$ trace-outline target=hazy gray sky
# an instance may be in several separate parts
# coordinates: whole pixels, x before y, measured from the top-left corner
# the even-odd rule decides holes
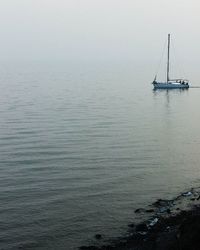
[[[200,63],[200,35],[199,31],[200,17],[200,0],[87,0],[0,0],[0,60],[7,60],[90,60],[136,60],[140,61],[147,60],[157,60],[159,58],[167,33],[171,33],[174,39],[179,52],[186,59],[190,62]]]

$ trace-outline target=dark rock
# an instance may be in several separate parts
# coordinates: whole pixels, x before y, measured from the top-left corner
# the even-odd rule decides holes
[[[152,206],[159,207],[165,207],[173,205],[174,200],[167,200],[159,199],[151,205],[154,205]]]
[[[147,213],[151,213],[154,212],[154,209],[147,209],[146,211]]]
[[[96,233],[95,238],[98,240],[102,239],[102,235],[101,234],[97,234]]]
[[[182,243],[183,247],[182,249],[196,249],[194,250],[200,249],[200,216],[198,215],[192,215],[188,217],[184,219],[184,221],[180,227],[180,240]],[[191,247],[192,245],[192,248]]]
[[[99,248],[95,246],[82,246],[78,248],[81,250],[98,250]]]
[[[136,231],[140,231],[145,232],[143,231],[148,231],[148,228],[146,224],[144,223],[140,223],[142,224],[138,224],[136,227]]]
[[[136,226],[134,225],[136,224],[132,223],[128,225],[128,227],[133,228]]]
[[[157,200],[154,204],[155,207],[151,211],[152,205],[150,206],[148,210],[141,208],[135,210],[136,213],[145,212],[156,212],[151,219],[137,225],[132,223],[128,225],[130,229],[128,230],[132,233],[128,233],[124,238],[120,238],[115,240],[107,245],[99,246],[102,241],[98,243],[98,246],[84,246],[79,249],[82,250],[128,250],[132,249],[139,250],[200,250],[200,204],[197,205],[189,200],[193,198],[200,199],[200,195],[193,196],[189,193],[195,194],[192,192],[187,192],[188,193],[183,193],[175,198],[174,200]],[[175,201],[183,199],[185,200],[184,196],[191,196],[187,199],[187,201],[192,205],[190,210],[183,210],[177,207],[178,204]],[[102,237],[101,234],[97,234],[94,238]],[[176,207],[172,210],[172,205],[176,205]],[[144,220],[146,216],[147,218],[147,214],[144,214]],[[178,211],[174,213],[174,209]],[[179,206],[181,206],[181,202]]]
[[[168,207],[160,207],[159,210],[160,213],[164,213],[167,212]]]
[[[169,215],[171,212],[171,210],[169,208],[166,210]]]
[[[182,193],[182,196],[186,196],[185,197],[193,195],[192,194],[192,192],[188,191],[190,192],[186,192]]]
[[[139,208],[135,210],[135,213],[139,213],[143,211],[143,209],[141,208]]]

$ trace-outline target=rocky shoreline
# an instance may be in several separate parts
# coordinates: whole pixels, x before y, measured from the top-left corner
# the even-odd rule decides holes
[[[80,250],[199,250],[200,248],[200,188],[192,188],[191,190],[182,193],[173,199],[167,200],[160,199],[150,205],[146,208],[137,208],[134,214],[138,214],[142,217],[149,218],[138,224],[133,222],[128,225],[128,233],[126,237],[116,239],[111,242],[102,245],[84,246],[80,247]],[[95,237],[97,241],[101,241],[103,237],[101,234],[96,234]]]

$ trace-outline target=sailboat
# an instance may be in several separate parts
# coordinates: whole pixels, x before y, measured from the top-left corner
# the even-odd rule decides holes
[[[156,75],[152,83],[154,87],[154,89],[188,89],[189,87],[189,81],[186,79],[170,79],[169,75],[169,71],[170,55],[170,34],[168,34],[168,43],[167,60],[167,77],[166,82],[160,82],[156,80]]]

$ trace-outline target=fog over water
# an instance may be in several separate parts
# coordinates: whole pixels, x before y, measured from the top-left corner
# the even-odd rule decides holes
[[[193,86],[200,86],[199,78],[200,52],[200,35],[198,31],[200,2],[196,1],[143,1],[119,1],[75,0],[71,1],[51,0],[29,1],[0,0],[0,187],[0,249],[77,249],[80,245],[96,243],[94,235],[100,232],[105,240],[126,234],[128,224],[136,219],[134,212],[136,208],[146,206],[159,198],[170,198],[193,186],[198,186],[200,178],[199,164],[200,138],[199,134],[200,122],[199,108],[200,104],[200,88],[193,88],[183,91],[153,91],[150,84],[157,70],[168,33],[172,34],[171,63],[171,76],[177,77],[182,76],[189,78]],[[165,53],[157,76],[161,79],[165,78],[166,58]]]
[[[198,0],[169,0],[165,1],[154,0],[150,1],[146,0],[125,0],[127,1],[115,0],[103,1],[93,0],[40,0],[19,0],[21,1],[9,0],[6,1],[0,0],[0,35],[1,39],[0,54],[0,60],[30,60],[59,60],[79,62],[92,61],[133,61],[136,67],[138,62],[146,63],[156,65],[160,56],[165,38],[167,33],[171,33],[175,38],[175,44],[186,68],[191,72],[191,78],[197,71],[199,60],[200,47],[199,49],[200,35],[198,31],[198,26],[200,22],[199,12],[200,4]]]

